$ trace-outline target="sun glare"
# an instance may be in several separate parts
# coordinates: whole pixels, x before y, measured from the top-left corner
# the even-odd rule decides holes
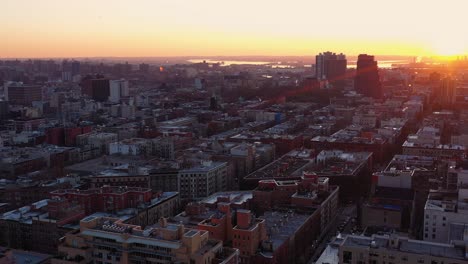
[[[456,41],[443,38],[433,42],[433,48],[435,55],[447,57],[461,55],[465,54],[468,51],[466,50],[468,47],[466,46],[467,42],[461,41],[462,40]]]

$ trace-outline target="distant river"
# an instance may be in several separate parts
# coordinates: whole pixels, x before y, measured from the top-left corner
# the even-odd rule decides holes
[[[261,65],[274,64],[274,67],[283,68],[293,68],[296,66],[285,64],[280,64],[276,61],[253,61],[231,60],[222,60],[200,59],[191,59],[187,62],[194,63],[200,63],[204,61],[208,63],[220,63],[224,66],[228,66],[236,64],[253,65]],[[410,63],[405,60],[383,60],[378,62],[379,68],[390,68],[394,65],[398,65]],[[356,61],[348,61],[347,68],[356,68]],[[312,65],[303,65],[309,67]]]

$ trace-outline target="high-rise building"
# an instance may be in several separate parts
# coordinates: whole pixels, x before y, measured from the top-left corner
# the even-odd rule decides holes
[[[374,60],[374,56],[369,55],[365,54],[360,54],[358,58],[357,64],[357,68],[354,85],[356,91],[362,94],[367,97],[372,97],[377,99],[382,98],[382,87],[379,76],[378,69],[377,61]]]
[[[16,105],[31,106],[34,101],[42,101],[42,86],[32,85],[14,84],[7,86],[7,91],[6,98],[11,104]]]
[[[122,79],[120,80],[110,80],[109,82],[110,92],[109,101],[114,102],[119,102],[121,98],[129,95],[129,84],[127,80]]]
[[[338,81],[343,81],[345,77],[346,72],[347,64],[346,56],[342,53],[338,54],[327,51],[316,56],[316,77],[320,80],[327,79],[329,82],[334,83]]]
[[[449,105],[454,103],[456,94],[455,93],[455,82],[452,78],[448,77],[441,79],[441,81],[440,88],[438,93],[436,93],[439,100],[441,104],[445,105]]]
[[[83,79],[81,83],[82,93],[83,95],[87,95],[97,101],[107,101],[110,95],[110,83],[109,79],[102,77],[104,76],[95,76],[97,77],[88,76]]]
[[[78,61],[72,61],[71,66],[71,72],[72,76],[75,76],[80,74],[80,62]]]

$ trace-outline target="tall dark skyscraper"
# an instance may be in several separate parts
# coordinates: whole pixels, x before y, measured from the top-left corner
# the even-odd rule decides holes
[[[347,62],[346,57],[343,53],[338,54],[327,51],[316,56],[316,78],[320,80],[327,80],[331,83],[340,83],[344,80],[346,72],[347,66]]]
[[[438,92],[436,93],[437,97],[437,100],[444,105],[449,106],[455,103],[456,94],[455,81],[450,77],[446,77],[441,80],[441,83]]]
[[[360,54],[358,57],[356,75],[354,85],[356,91],[368,97],[372,97],[378,99],[382,98],[383,93],[382,91],[382,87],[379,76],[378,69],[377,61],[374,60],[374,56],[369,55],[365,54]]]

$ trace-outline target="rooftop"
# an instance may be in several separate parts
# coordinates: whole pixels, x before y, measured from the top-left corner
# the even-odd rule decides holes
[[[125,186],[108,186],[104,187],[84,190],[74,189],[62,189],[56,190],[51,192],[51,195],[68,194],[88,195],[95,194],[104,194],[102,193],[111,194],[122,194],[134,192],[151,192],[153,191],[149,188],[131,187]]]
[[[76,171],[92,173],[98,173],[105,170],[112,169],[116,169],[116,168],[126,164],[126,165],[141,166],[151,164],[152,159],[145,158],[142,156],[124,156],[114,155],[106,156],[106,155],[101,157],[74,164],[65,168],[66,170],[71,171]]]
[[[0,252],[0,263],[20,263],[24,264],[28,263],[30,264],[45,263],[48,259],[52,257],[51,255],[43,254],[35,252],[26,251],[14,249],[10,249],[3,252]]]
[[[208,171],[223,167],[224,166],[228,163],[224,162],[206,161],[204,161],[199,164],[187,169],[182,169],[178,172],[183,173],[202,172],[208,172]]]
[[[246,202],[250,199],[252,199],[252,192],[250,191],[234,191],[230,192],[219,192],[212,195],[200,201],[201,203],[213,205],[217,203],[219,199],[223,199],[229,200],[230,203],[236,204],[240,205]]]
[[[356,236],[350,235],[345,238],[342,244],[343,246],[375,248],[385,248],[388,250],[394,250],[409,253],[423,255],[427,255],[439,257],[443,257],[453,259],[465,260],[465,252],[464,248],[460,248],[453,245],[436,243],[418,240],[413,240],[403,237],[398,237],[398,243],[396,247],[390,247],[390,236],[383,236],[373,235],[372,237]]]
[[[298,177],[302,176],[302,172],[305,167],[313,162],[314,156],[312,150],[293,150],[280,158],[260,169],[252,173],[245,177],[245,179],[270,179],[277,178]]]
[[[396,170],[434,170],[435,168],[436,159],[433,157],[422,156],[406,155],[395,155],[388,165],[385,170],[388,171],[393,169]]]
[[[261,218],[265,220],[267,231],[268,236],[269,234],[269,239],[272,244],[272,250],[273,252],[278,248],[293,235],[301,228],[310,216],[309,214],[296,213],[292,211],[287,212],[273,211],[267,211]],[[265,252],[261,254],[269,254]]]
[[[464,151],[465,149],[465,147],[461,145],[452,144],[446,145],[448,144],[438,144],[422,143],[412,142],[407,140],[403,143],[403,147],[418,148],[429,148],[438,149],[457,150]]]
[[[347,175],[356,175],[359,171],[368,161],[372,154],[371,152],[346,152],[339,150],[323,150],[318,154],[317,158],[317,162],[308,168],[307,170],[316,174],[322,177],[334,176]]]
[[[387,142],[387,137],[376,132],[372,131],[365,131],[359,126],[355,125],[351,125],[344,129],[340,130],[333,134],[329,136],[318,136],[311,139],[311,141],[322,142],[330,142],[347,143],[370,144],[383,144]]]
[[[160,223],[152,226],[148,226],[143,230],[141,226],[126,224],[120,220],[115,218],[99,217],[89,217],[82,220],[82,224],[87,228],[81,228],[81,233],[84,235],[109,239],[114,239],[118,242],[123,243],[137,243],[164,247],[173,249],[177,249],[184,246],[184,242],[183,237],[206,236],[208,231],[186,228],[181,224],[171,224],[162,219]],[[217,243],[212,243],[215,241],[209,240],[202,244],[199,250],[204,248],[205,245],[212,249]],[[124,236],[120,235],[122,234],[127,234]],[[205,253],[207,250],[205,247]]]

